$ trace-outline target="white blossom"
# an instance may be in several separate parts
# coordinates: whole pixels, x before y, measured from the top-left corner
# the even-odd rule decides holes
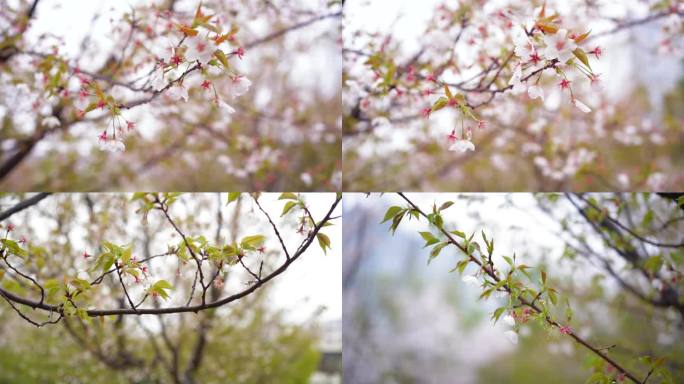
[[[61,124],[60,120],[54,116],[50,116],[45,118],[42,120],[42,125],[43,125],[49,128],[54,128],[60,126]]]
[[[116,152],[121,152],[125,151],[125,145],[121,140],[115,139],[109,139],[105,140],[100,140],[99,143],[99,148],[104,151],[115,153]]]
[[[474,145],[471,141],[464,139],[462,140],[457,140],[449,147],[449,151],[454,151],[464,153],[468,151],[468,150],[472,151],[476,150]]]
[[[215,100],[216,105],[221,109],[225,111],[229,114],[234,114],[235,110],[232,106],[225,102],[222,98],[218,97]]]
[[[210,43],[198,36],[194,36],[196,37],[191,37],[186,40],[187,49],[185,55],[186,59],[191,62],[198,61],[203,64],[208,63],[212,58],[214,53],[214,49],[215,45],[212,43]]]
[[[233,78],[230,85],[230,92],[233,97],[238,97],[244,95],[249,89],[251,85],[251,81],[247,78],[243,76],[238,76]]]
[[[517,28],[513,36],[513,40],[515,47],[514,51],[517,56],[525,61],[529,61],[536,52],[533,44],[526,32],[521,28]]]
[[[511,315],[507,315],[503,317],[502,320],[504,323],[510,326],[515,326],[515,320]]]
[[[518,65],[515,69],[513,75],[508,84],[513,86],[512,89],[512,94],[517,95],[524,93],[527,89],[526,84],[521,81],[522,75],[522,66]]]
[[[182,85],[181,84],[177,84],[168,90],[168,94],[171,98],[175,100],[180,101],[181,99],[187,102],[188,100],[188,92],[186,88]]]
[[[312,177],[309,173],[305,172],[300,175],[300,178],[305,185],[307,186],[311,186],[312,182],[313,182]]]
[[[586,105],[580,101],[576,99],[573,99],[573,104],[581,111],[585,113],[590,113],[591,111],[591,109]]]
[[[543,89],[539,86],[535,85],[528,87],[528,96],[532,99],[540,98],[543,102],[544,98],[544,94]]]
[[[559,62],[564,63],[574,56],[573,52],[577,47],[576,43],[571,39],[568,38],[568,31],[565,29],[561,29],[552,35],[546,35],[542,38],[546,46],[544,52],[544,56],[548,59],[558,59]]]
[[[153,78],[152,76],[151,86],[156,90],[160,90],[164,88],[167,84],[165,80],[164,79],[164,70],[162,65],[159,65],[157,69],[153,72]]]

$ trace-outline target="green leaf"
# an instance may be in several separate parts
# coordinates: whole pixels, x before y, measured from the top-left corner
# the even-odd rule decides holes
[[[241,193],[239,192],[230,192],[228,195],[228,197],[226,205],[230,204],[231,202],[235,201],[240,197]]]
[[[652,222],[654,218],[654,213],[653,211],[649,209],[642,219],[641,226],[645,228],[649,227]]]
[[[433,244],[437,243],[440,241],[430,232],[419,232],[419,233],[426,242],[426,243],[424,247],[426,247]]]
[[[147,193],[145,192],[135,192],[131,198],[131,201],[142,200],[147,196]]]
[[[550,288],[547,292],[549,298],[554,305],[557,305],[558,299],[557,300],[557,295],[554,289]]]
[[[132,246],[129,246],[123,251],[121,259],[123,264],[128,264],[129,260],[130,261],[132,254]]]
[[[159,280],[159,281],[155,283],[155,286],[159,288],[166,289],[172,289],[172,285],[168,282],[165,280]]]
[[[288,201],[283,208],[283,210],[281,214],[281,217],[285,215],[294,207],[298,204],[298,202],[292,201]]]
[[[165,300],[169,298],[169,294],[165,291],[173,288],[172,285],[165,280],[159,280],[149,288],[149,293],[155,294],[155,293],[162,297]]]
[[[644,266],[646,270],[650,272],[650,274],[654,275],[655,274],[660,270],[663,264],[663,260],[662,256],[658,255],[649,258],[644,262]]]
[[[496,324],[501,316],[504,312],[506,309],[506,307],[499,307],[501,308],[497,308],[492,315],[491,319],[495,321],[493,322]]]
[[[453,97],[453,96],[449,88],[449,86],[445,84],[444,87],[445,93],[448,99],[452,99]]]
[[[591,69],[589,61],[587,56],[585,52],[580,48],[576,48],[573,52],[574,55],[584,64],[590,69]]]
[[[398,206],[391,206],[386,212],[386,213],[382,222],[380,223],[383,223],[395,217],[399,212],[403,210],[404,209]]]
[[[327,249],[331,249],[331,244],[330,240],[328,236],[320,232],[316,235],[319,245],[324,252],[326,255],[327,253]]]
[[[60,290],[61,286],[61,284],[58,280],[54,279],[48,279],[50,280],[46,280],[43,286],[48,296],[52,295],[56,293]]]
[[[250,250],[254,250],[255,249],[259,246],[265,241],[266,237],[262,235],[251,235],[253,236],[249,236],[245,237],[241,240],[240,247],[244,249]]]
[[[440,254],[441,250],[449,244],[448,242],[442,242],[434,247],[431,252],[428,260],[428,264],[435,258]]]
[[[223,64],[224,68],[227,69],[230,67],[228,60],[223,51],[219,50],[216,50],[214,53],[215,57]]]
[[[5,249],[6,249],[12,254],[20,257],[25,258],[28,256],[28,252],[20,247],[18,243],[12,240],[6,239],[0,239],[0,241]]]
[[[454,202],[450,201],[446,201],[448,202],[444,202],[439,208],[439,212],[440,211],[444,210],[448,208],[454,204]]]
[[[278,200],[298,200],[298,198],[296,194],[295,193],[287,192],[286,193],[282,193],[279,197]]]
[[[448,99],[445,97],[440,97],[432,106],[432,111],[434,112],[443,109],[448,103]]]
[[[463,239],[467,238],[466,237],[465,233],[461,231],[455,230],[454,230],[450,232],[450,233],[455,235]]]

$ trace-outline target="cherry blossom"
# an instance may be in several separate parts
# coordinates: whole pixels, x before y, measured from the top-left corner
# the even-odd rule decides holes
[[[42,121],[42,125],[43,125],[50,128],[54,128],[60,126],[61,124],[60,120],[56,117],[52,116],[51,116],[44,118]]]
[[[168,96],[173,99],[179,101],[183,100],[187,102],[189,97],[187,89],[181,84],[179,83],[171,87],[168,91]]]
[[[515,326],[515,320],[511,315],[507,315],[503,317],[502,320],[504,323],[510,326]]]
[[[521,81],[522,75],[522,66],[518,65],[515,69],[513,75],[509,81],[508,84],[513,86],[511,91],[514,95],[518,95],[523,93],[527,91],[527,85]]]
[[[221,98],[217,95],[214,100],[215,104],[221,109],[225,111],[229,114],[233,114],[235,111],[235,109]]]
[[[99,148],[104,151],[115,153],[116,152],[121,152],[125,151],[125,144],[121,140],[112,138],[107,138],[103,139],[101,138],[99,142]]]
[[[590,113],[591,111],[591,109],[586,105],[580,101],[574,98],[573,97],[572,102],[580,111],[581,111],[585,113]]]
[[[449,148],[450,151],[452,151],[464,153],[470,150],[470,151],[474,151],[475,147],[473,143],[469,140],[465,139],[460,139],[462,140],[456,140]]]
[[[525,62],[529,61],[533,61],[535,63],[539,62],[541,59],[532,41],[524,30],[517,28],[516,32],[513,36],[513,40],[515,47],[514,51],[516,55],[520,58]]]
[[[164,78],[165,73],[163,65],[160,64],[154,72],[151,81],[151,86],[156,90],[161,90],[167,86],[167,84]]]
[[[230,88],[230,92],[233,98],[241,96],[248,92],[251,85],[251,81],[244,76],[238,76],[233,77],[231,81]]]
[[[533,85],[528,88],[528,96],[532,99],[540,98],[543,102],[544,98],[544,93],[543,89],[539,86],[537,85]]]
[[[202,38],[198,36],[192,37],[187,38],[185,44],[187,47],[185,54],[185,58],[189,61],[193,62],[197,61],[203,64],[207,64],[212,58],[214,54],[214,44],[208,42]]]
[[[313,181],[311,174],[310,174],[306,172],[304,174],[303,172],[300,176],[301,181],[307,186],[311,186]]]
[[[546,46],[544,53],[545,58],[550,59],[558,59],[562,64],[574,57],[573,51],[578,47],[572,39],[568,38],[568,31],[565,29],[560,29],[554,34],[548,34],[544,35],[543,40]]]

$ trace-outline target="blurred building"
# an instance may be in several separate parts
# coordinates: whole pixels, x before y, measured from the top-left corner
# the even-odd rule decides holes
[[[335,320],[323,324],[321,328],[321,336],[319,344],[321,355],[318,370],[311,379],[312,384],[342,384],[342,320]]]

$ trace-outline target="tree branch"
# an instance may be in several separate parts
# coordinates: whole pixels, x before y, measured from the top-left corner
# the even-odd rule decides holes
[[[312,243],[320,230],[331,218],[333,212],[341,200],[341,196],[336,196],[336,199],[329,209],[324,218],[312,229],[308,235],[302,242],[295,253],[289,259],[285,261],[276,269],[267,275],[263,277],[254,284],[243,290],[231,295],[215,301],[192,306],[157,308],[146,308],[130,309],[126,308],[91,310],[86,310],[87,316],[94,317],[116,315],[162,315],[164,314],[198,312],[223,306],[245,297],[249,295],[280,275],[288,269],[292,263],[301,257]],[[33,308],[62,314],[62,307],[39,302],[18,296],[0,287],[0,293],[7,299],[19,304]]]
[[[27,199],[20,202],[7,210],[0,213],[0,222],[10,217],[14,214],[19,212],[36,204],[51,194],[52,193],[43,192],[35,195]],[[3,177],[0,173],[0,179]]]

